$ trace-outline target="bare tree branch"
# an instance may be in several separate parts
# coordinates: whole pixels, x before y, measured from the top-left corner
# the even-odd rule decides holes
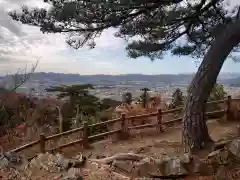
[[[5,76],[5,79],[2,80],[2,85],[3,91],[6,89],[6,92],[3,92],[4,93],[0,95],[0,107],[1,105],[0,112],[1,112],[3,117],[2,120],[4,121],[4,117],[8,116],[8,113],[5,106],[5,101],[8,97],[9,93],[9,91],[11,92],[15,91],[27,81],[35,71],[36,68],[38,64],[38,61],[34,64],[29,72],[27,70],[27,65],[22,72],[20,68],[15,74]],[[14,122],[7,120],[7,121],[5,120],[7,122],[3,122],[2,121],[5,132],[7,131],[9,142],[15,139],[12,137],[16,135],[13,134],[15,134],[12,130],[12,126]],[[7,89],[6,86],[6,85],[10,85],[8,84],[12,84],[10,88],[11,89]]]
[[[240,20],[240,7],[239,5],[237,15],[236,16],[236,20]]]

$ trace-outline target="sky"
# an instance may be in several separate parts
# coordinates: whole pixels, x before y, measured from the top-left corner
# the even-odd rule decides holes
[[[126,45],[123,39],[117,38],[113,35],[116,29],[111,29],[104,31],[101,37],[96,40],[97,47],[91,50],[87,47],[76,50],[70,47],[65,43],[66,37],[60,34],[42,34],[39,28],[21,24],[22,23],[14,21],[8,16],[7,12],[12,9],[17,9],[23,5],[27,5],[33,7],[48,7],[43,2],[43,0],[0,0],[0,75],[10,74],[15,72],[20,68],[30,67],[39,60],[36,72],[47,72],[74,73],[85,75],[96,74],[163,74],[191,73],[197,71],[196,60],[189,57],[182,56],[182,57],[167,55],[161,60],[156,60],[153,62],[148,58],[144,57],[136,59],[130,59],[127,55],[125,48]],[[225,63],[222,72],[239,72],[240,63],[236,63],[229,59]],[[228,0],[233,5],[240,4],[240,0]]]

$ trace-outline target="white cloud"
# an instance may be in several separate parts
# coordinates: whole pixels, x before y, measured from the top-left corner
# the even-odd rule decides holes
[[[29,6],[33,6],[46,7],[46,4],[42,3],[42,1],[32,0],[0,0],[0,62],[2,65],[0,68],[1,73],[6,73],[20,67],[24,67],[28,64],[32,64],[40,59],[37,71],[46,71],[76,73],[84,74],[101,73],[117,73],[117,69],[115,67],[114,61],[109,61],[109,56],[103,53],[114,51],[117,48],[121,47],[123,50],[123,42],[122,40],[111,37],[115,31],[114,28],[103,33],[101,37],[97,39],[97,48],[91,51],[87,48],[76,50],[71,49],[65,42],[65,36],[58,34],[42,34],[39,29],[40,28],[28,26],[12,20],[7,13],[10,10],[17,9],[22,5],[26,4]]]

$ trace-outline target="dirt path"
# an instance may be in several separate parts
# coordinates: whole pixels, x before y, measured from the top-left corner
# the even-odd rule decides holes
[[[72,156],[76,153],[82,153],[88,156],[94,157],[99,156],[110,156],[120,152],[124,153],[131,152],[145,154],[153,156],[159,156],[160,154],[182,152],[181,141],[181,126],[173,128],[168,128],[165,132],[161,133],[157,133],[155,128],[151,128],[140,130],[135,130],[131,133],[131,137],[129,140],[123,141],[112,142],[111,140],[106,140],[98,142],[93,144],[91,149],[87,150],[84,150],[84,152],[78,152],[81,151],[78,147],[67,148],[61,152],[67,156]],[[208,122],[208,127],[210,135],[215,141],[226,138],[236,133],[236,127],[237,123],[228,123],[222,124],[215,120]]]

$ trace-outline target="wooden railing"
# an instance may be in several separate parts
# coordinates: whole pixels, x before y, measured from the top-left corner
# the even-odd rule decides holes
[[[88,148],[93,140],[112,135],[116,134],[118,138],[122,139],[126,139],[129,135],[129,131],[132,129],[140,129],[154,127],[159,132],[163,132],[163,125],[168,125],[168,126],[177,122],[181,122],[182,118],[178,118],[163,122],[163,116],[168,114],[180,112],[182,111],[183,107],[163,111],[159,108],[157,112],[147,114],[132,116],[127,116],[123,113],[120,118],[110,120],[89,125],[85,121],[82,127],[63,132],[64,133],[55,134],[47,137],[43,134],[40,135],[39,140],[34,141],[12,150],[9,152],[20,152],[29,148],[36,145],[39,145],[39,151],[42,153],[47,152],[51,152],[70,146],[78,144],[82,144],[84,148]],[[46,142],[50,140],[57,139],[61,138],[63,136],[72,134],[77,132],[81,133],[82,138],[59,146],[52,149],[46,149],[45,146]],[[215,111],[206,113],[207,116],[218,115],[223,117],[226,113],[227,119],[230,111],[231,102],[236,101],[240,101],[240,99],[231,99],[231,96],[228,96],[228,98],[223,100],[207,102],[208,105],[218,104],[225,103],[226,107],[225,109]],[[115,123],[119,123],[121,128],[94,135],[89,136],[89,128],[98,127],[104,125],[110,125]],[[139,125],[130,127],[128,126],[129,122],[134,119],[143,118],[153,117],[151,116],[156,116],[156,123]]]

